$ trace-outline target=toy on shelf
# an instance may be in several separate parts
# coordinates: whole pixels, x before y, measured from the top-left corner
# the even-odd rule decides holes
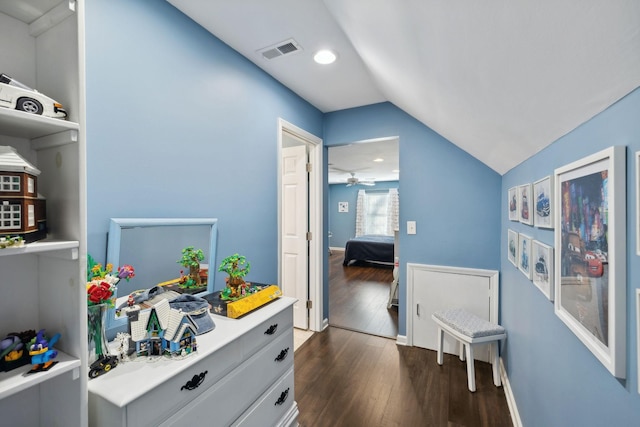
[[[208,271],[205,269],[201,269],[201,261],[205,260],[204,252],[200,249],[196,249],[192,246],[189,246],[182,249],[182,257],[176,262],[189,269],[188,275],[184,275],[182,270],[180,273],[182,275],[178,281],[178,291],[182,290],[191,291],[189,290],[201,291],[206,289],[208,275]]]
[[[15,148],[10,146],[0,146],[0,236],[18,243],[15,239],[20,236],[27,243],[45,239],[47,234],[46,217],[46,199],[38,193],[38,176],[42,172],[20,156]]]
[[[9,371],[24,365],[30,363],[30,359],[26,346],[30,340],[34,338],[36,334],[34,330],[31,330],[19,333],[9,333],[4,339],[0,340],[0,372]]]
[[[15,248],[24,247],[24,239],[20,236],[17,236],[13,237],[0,237],[0,249],[11,248]]]
[[[31,357],[31,362],[32,366],[31,370],[26,373],[29,374],[46,371],[59,362],[52,360],[57,357],[58,351],[53,348],[61,336],[60,332],[56,334],[49,340],[47,340],[44,335],[45,330],[41,329],[37,334],[34,342],[30,347],[29,354]]]
[[[67,113],[61,104],[49,97],[35,90],[5,74],[0,74],[0,106],[21,111],[32,114],[64,119],[67,117]]]

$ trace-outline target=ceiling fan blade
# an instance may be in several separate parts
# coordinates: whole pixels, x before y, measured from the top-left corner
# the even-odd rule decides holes
[[[360,181],[359,184],[367,186],[374,186],[375,184],[375,182],[367,181]]]

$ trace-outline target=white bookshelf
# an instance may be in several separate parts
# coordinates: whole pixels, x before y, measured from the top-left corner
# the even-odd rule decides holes
[[[54,119],[0,107],[0,144],[14,147],[22,156],[39,169],[38,190],[46,199],[48,237],[21,247],[0,249],[0,339],[12,332],[45,329],[48,336],[60,333],[61,337],[54,347],[58,352],[55,365],[48,371],[26,375],[30,364],[0,374],[0,411],[3,425],[41,425],[88,426],[87,398],[86,255],[86,182],[84,113],[84,23],[83,0],[20,0],[0,3],[0,38],[4,41],[0,46],[0,73],[5,73],[62,103],[69,115],[68,120]]]

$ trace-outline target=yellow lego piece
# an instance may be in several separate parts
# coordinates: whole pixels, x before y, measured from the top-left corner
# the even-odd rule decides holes
[[[277,285],[271,285],[263,289],[237,301],[231,302],[227,304],[227,317],[233,318],[237,318],[281,296],[282,292]]]

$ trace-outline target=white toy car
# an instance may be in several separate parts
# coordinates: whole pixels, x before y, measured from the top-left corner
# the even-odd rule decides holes
[[[67,117],[67,113],[61,104],[41,93],[19,82],[5,74],[0,74],[0,106],[23,111],[28,113],[50,117],[63,119]]]

